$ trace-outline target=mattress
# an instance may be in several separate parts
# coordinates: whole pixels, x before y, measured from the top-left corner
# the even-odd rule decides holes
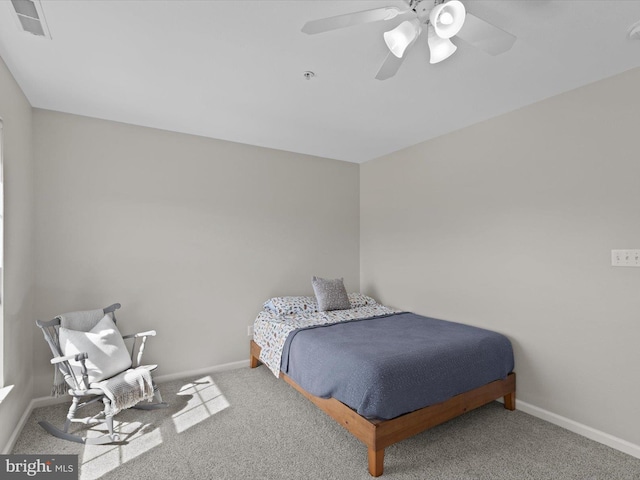
[[[293,329],[289,332],[282,348],[280,369],[306,391],[318,397],[337,399],[367,418],[390,419],[415,410],[444,401],[456,395],[479,387],[495,380],[504,379],[515,368],[511,343],[507,337],[499,333],[477,327],[431,318],[408,312],[385,314],[321,325],[309,325]]]
[[[280,373],[282,352],[285,343],[290,333],[298,329],[312,326],[327,325],[358,319],[377,317],[400,312],[395,309],[381,305],[372,300],[372,303],[362,304],[352,309],[319,312],[298,310],[283,314],[279,311],[273,310],[270,305],[271,301],[265,302],[265,307],[258,315],[254,322],[254,342],[261,347],[260,359],[271,371],[277,378]],[[305,298],[303,297],[290,297],[294,298]]]

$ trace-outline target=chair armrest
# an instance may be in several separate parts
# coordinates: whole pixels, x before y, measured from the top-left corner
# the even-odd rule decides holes
[[[88,354],[84,352],[81,353],[68,355],[66,356],[56,357],[50,360],[50,363],[55,365],[55,364],[71,360],[81,361],[84,366],[84,360],[88,358]]]
[[[138,338],[150,336],[156,336],[156,331],[154,330],[149,330],[151,331],[142,332],[133,334],[123,335],[122,339],[137,338]]]
[[[81,369],[82,381],[84,384],[84,389],[81,387],[83,386],[79,384],[79,380],[72,374],[65,374],[65,379],[66,381],[69,377],[73,378],[73,382],[77,385],[76,391],[78,389],[87,390],[89,386],[88,372],[86,366],[85,361],[88,357],[88,355],[85,351],[77,354],[71,354],[69,355],[56,357],[50,360],[50,363],[54,365],[71,360],[79,361],[81,365]]]
[[[134,340],[133,345],[131,349],[131,356],[132,364],[135,368],[141,365],[141,360],[145,347],[147,337],[151,337],[156,335],[156,330],[151,330],[149,331],[139,333],[126,335],[121,338],[128,339],[133,338]],[[136,356],[136,346],[138,347]],[[139,343],[138,344],[138,339],[141,339]]]

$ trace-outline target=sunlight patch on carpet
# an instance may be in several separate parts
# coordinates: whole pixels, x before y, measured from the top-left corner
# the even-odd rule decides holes
[[[162,436],[160,430],[150,425],[139,422],[117,422],[114,429],[120,436],[122,444],[94,445],[85,445],[84,450],[79,459],[82,480],[93,480],[100,477],[148,451],[162,443]],[[87,432],[87,437],[98,437],[104,435],[105,431],[92,429]]]
[[[177,394],[178,396],[191,397],[187,401],[186,406],[172,416],[176,430],[179,434],[180,433],[212,416],[230,406],[230,404],[224,396],[221,391],[210,376],[206,376],[195,381],[182,386]]]

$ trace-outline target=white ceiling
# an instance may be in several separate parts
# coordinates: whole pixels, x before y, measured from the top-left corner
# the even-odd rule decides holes
[[[0,2],[0,54],[34,107],[118,121],[353,162],[366,161],[640,65],[640,41],[627,38],[629,27],[640,19],[640,0],[462,0],[469,11],[519,37],[512,50],[495,58],[458,40],[458,52],[438,65],[429,65],[425,37],[416,42],[396,76],[382,82],[373,78],[387,53],[381,33],[394,27],[399,20],[363,25],[311,36],[299,32],[305,21],[389,5],[404,6],[403,0],[295,0],[171,1],[101,0],[79,1],[43,0],[43,9],[53,38],[49,41],[18,30],[10,1]],[[302,76],[307,69],[317,73],[311,81]]]

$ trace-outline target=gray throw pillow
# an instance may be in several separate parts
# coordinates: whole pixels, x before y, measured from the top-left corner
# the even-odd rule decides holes
[[[343,278],[335,279],[325,279],[313,276],[312,284],[318,305],[318,311],[324,311],[350,309],[351,305],[343,282]]]

